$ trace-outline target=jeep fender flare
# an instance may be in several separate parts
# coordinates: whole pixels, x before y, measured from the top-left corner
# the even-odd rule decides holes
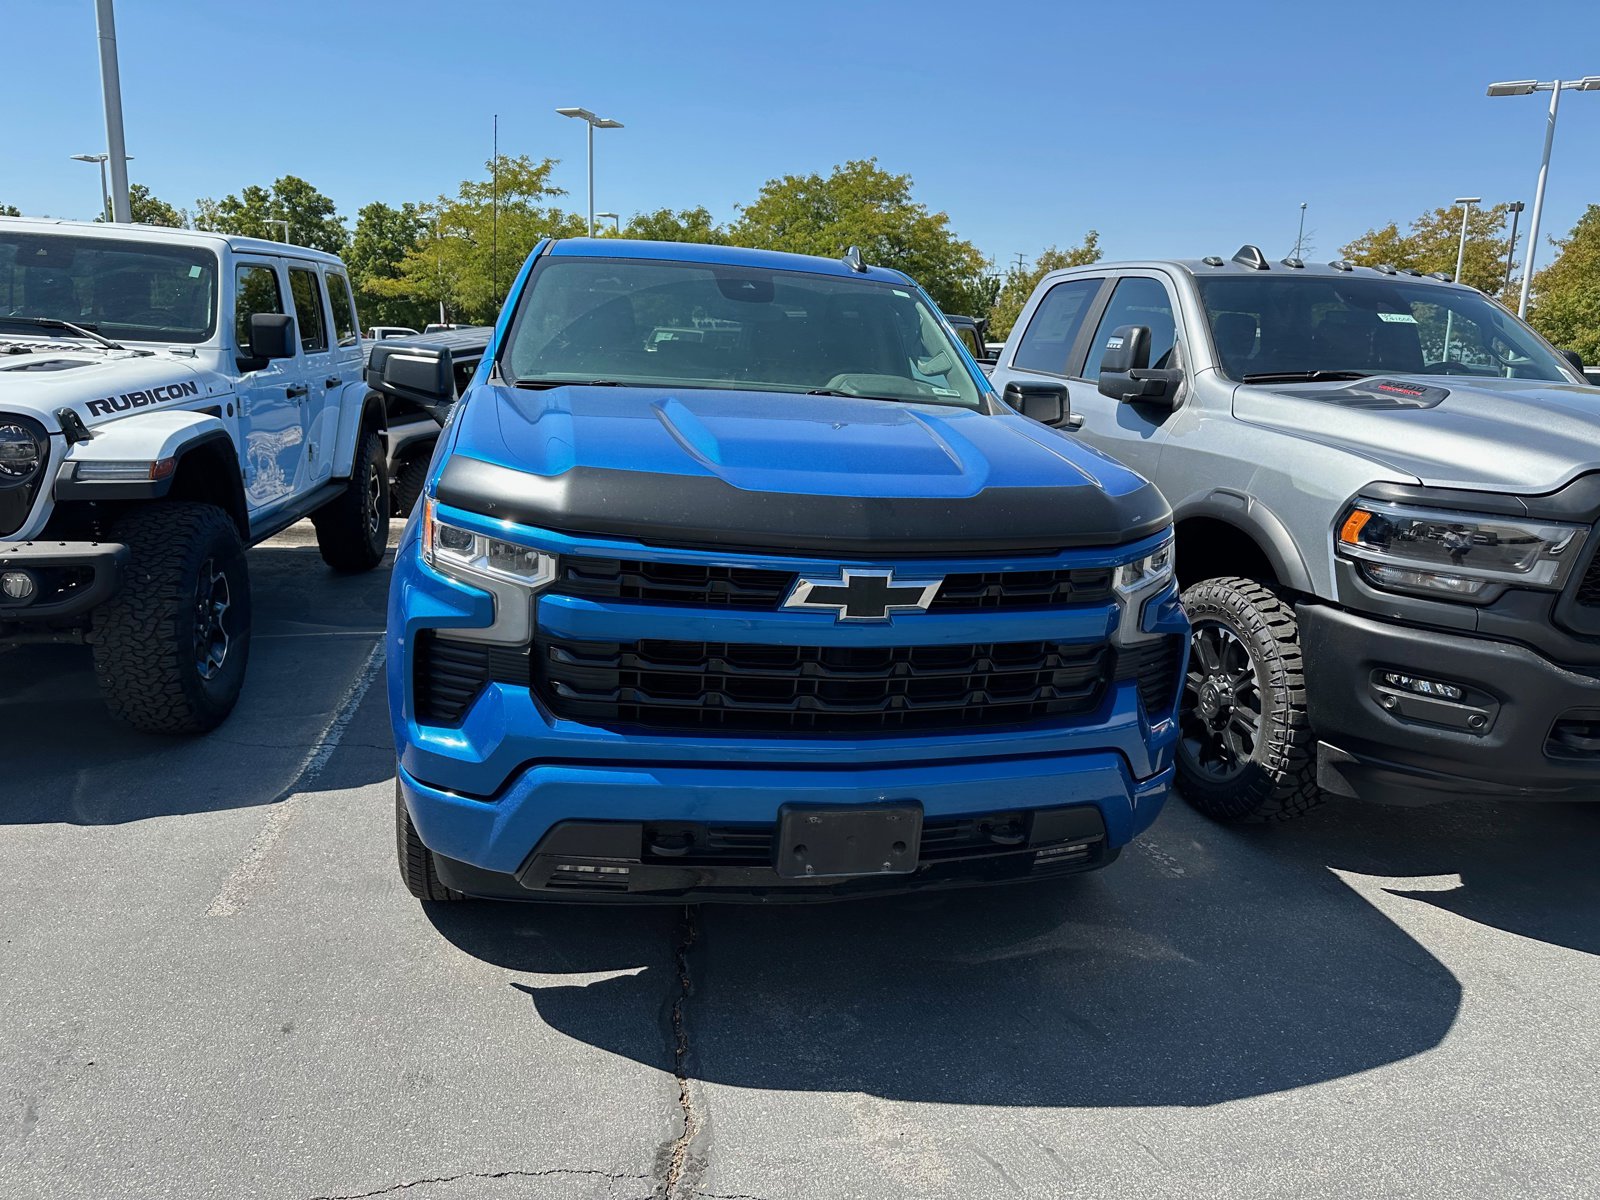
[[[334,478],[344,479],[350,476],[357,446],[364,429],[372,429],[387,437],[387,414],[382,398],[378,393],[370,391],[364,381],[353,381],[328,391],[329,402],[338,404],[337,436],[332,474]]]
[[[230,496],[229,517],[239,522],[246,512],[242,481],[238,469],[239,451],[223,420],[209,412],[176,410],[141,415],[135,420],[111,422],[97,426],[92,439],[71,446],[56,473],[53,491],[55,501],[156,499],[165,497],[182,471],[184,461],[196,453],[216,453],[233,467],[225,475]],[[78,478],[80,465],[103,463],[151,463],[151,478],[103,480]],[[173,459],[175,468],[158,472],[156,464]]]
[[[1255,544],[1271,565],[1280,583],[1302,593],[1315,594],[1316,590],[1312,575],[1286,525],[1275,513],[1257,498],[1232,489],[1218,488],[1173,505],[1175,525],[1181,525],[1186,519],[1207,518],[1227,525]]]

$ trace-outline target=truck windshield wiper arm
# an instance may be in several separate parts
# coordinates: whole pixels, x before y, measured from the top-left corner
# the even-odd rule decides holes
[[[513,386],[517,388],[533,390],[542,390],[565,386],[578,387],[611,387],[644,386],[624,383],[618,381],[602,379],[592,380],[563,380],[530,378],[517,380]]]
[[[27,316],[2,316],[0,320],[45,328],[62,329],[93,340],[110,349],[126,350],[126,347],[98,333],[95,329],[54,318]]]
[[[814,396],[837,397],[892,402],[908,402],[912,403],[923,402],[937,403],[934,400],[923,401],[918,398],[886,396],[860,393],[828,388],[808,389],[804,394]]]
[[[1248,383],[1354,380],[1371,376],[1376,372],[1353,370],[1312,370],[1306,371],[1271,372],[1244,374],[1241,382]]]

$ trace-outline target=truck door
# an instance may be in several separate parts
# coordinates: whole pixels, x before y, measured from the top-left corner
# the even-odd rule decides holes
[[[302,403],[302,421],[306,441],[304,469],[307,487],[330,478],[337,436],[339,386],[341,381],[330,335],[327,305],[319,272],[313,264],[290,264],[288,274],[298,327],[307,391]]]
[[[1085,418],[1078,436],[1149,478],[1155,477],[1161,446],[1166,441],[1172,409],[1158,404],[1126,404],[1098,392],[1098,377],[1109,337],[1121,326],[1144,326],[1150,329],[1150,368],[1167,368],[1179,354],[1175,299],[1169,282],[1152,272],[1116,276],[1108,297],[1102,297],[1103,309],[1088,316],[1094,323],[1094,333],[1078,350],[1083,362],[1074,364],[1068,382],[1073,412]]]
[[[297,493],[305,451],[305,433],[302,421],[302,405],[307,391],[303,357],[273,360],[252,371],[242,372],[237,386],[244,457],[243,470],[247,502],[252,514],[284,504]],[[249,317],[257,313],[287,313],[285,280],[278,265],[270,260],[239,257],[235,267],[235,335],[237,351],[242,361],[250,356]]]

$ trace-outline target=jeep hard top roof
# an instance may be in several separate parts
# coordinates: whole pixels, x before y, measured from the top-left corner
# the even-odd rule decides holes
[[[205,231],[137,224],[117,224],[38,218],[8,218],[0,218],[0,234],[22,231],[47,234],[54,233],[168,244],[200,245],[216,250],[225,246],[236,252],[264,254],[313,260],[333,266],[343,266],[338,256],[311,248],[256,238]]]
[[[742,266],[847,277],[855,277],[900,284],[911,282],[908,276],[896,270],[862,263],[859,269],[844,257],[832,258],[714,244],[684,243],[608,238],[574,238],[552,241],[544,253],[554,257],[611,258],[693,263],[707,265]]]

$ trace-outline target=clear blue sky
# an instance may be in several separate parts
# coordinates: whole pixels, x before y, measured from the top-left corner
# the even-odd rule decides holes
[[[1600,74],[1600,3],[1590,1],[1311,4],[1165,0],[1142,4],[925,0],[611,0],[590,4],[503,0],[236,3],[219,0],[122,0],[117,17],[132,176],[178,206],[295,172],[333,197],[348,218],[367,200],[429,199],[477,171],[490,153],[491,114],[500,113],[501,151],[561,158],[556,178],[583,207],[583,126],[553,114],[557,105],[585,105],[628,126],[597,135],[597,208],[624,212],[703,203],[724,220],[768,178],[868,156],[915,178],[917,196],[999,261],[1099,229],[1108,256],[1228,254],[1249,239],[1277,257],[1290,248],[1302,199],[1319,258],[1371,226],[1467,195],[1531,201],[1548,98],[1485,99],[1489,80]],[[0,145],[0,199],[31,213],[90,218],[97,210],[95,169],[66,156],[104,148],[92,0],[4,0],[7,117]],[[1600,92],[1564,95],[1544,229],[1561,235],[1600,193]]]

